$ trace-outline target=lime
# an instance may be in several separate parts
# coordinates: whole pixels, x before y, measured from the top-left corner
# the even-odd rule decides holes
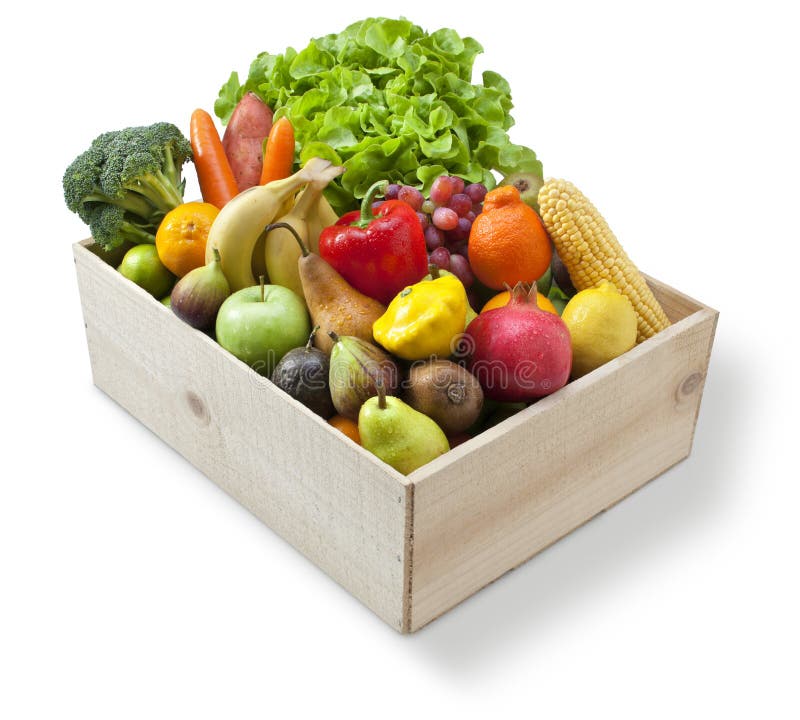
[[[170,292],[177,278],[161,263],[155,245],[141,244],[133,247],[125,255],[118,269],[121,274],[148,292],[156,298],[162,298]]]
[[[614,284],[608,281],[602,281],[598,286],[578,292],[569,300],[561,316],[570,331],[573,352],[572,377],[576,378],[586,374],[627,351],[635,345],[637,336],[637,317],[630,300],[619,292]]]

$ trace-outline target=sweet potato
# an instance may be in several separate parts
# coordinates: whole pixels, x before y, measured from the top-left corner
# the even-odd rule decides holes
[[[263,144],[272,127],[273,111],[259,98],[252,92],[245,94],[239,102],[233,112],[223,135],[222,144],[235,178],[240,192],[259,183],[261,177]]]

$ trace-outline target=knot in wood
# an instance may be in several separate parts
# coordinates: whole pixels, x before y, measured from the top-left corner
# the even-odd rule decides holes
[[[193,391],[190,390],[185,392],[185,398],[191,414],[203,425],[207,425],[210,421],[210,414],[202,398]]]
[[[698,391],[702,383],[703,377],[703,373],[695,372],[684,378],[678,387],[676,395],[679,403],[687,400]]]

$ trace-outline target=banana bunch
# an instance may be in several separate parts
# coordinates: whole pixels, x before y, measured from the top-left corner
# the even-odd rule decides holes
[[[299,171],[287,178],[249,188],[230,200],[222,209],[211,226],[206,247],[206,262],[213,260],[215,248],[219,252],[222,270],[228,281],[232,292],[258,284],[253,272],[253,255],[266,226],[280,220],[300,223],[299,233],[313,247],[324,224],[333,224],[337,218],[322,197],[321,192],[329,182],[343,172],[343,168],[321,158],[312,158]],[[274,271],[286,282],[292,262],[290,247],[285,237],[276,237],[272,242],[273,250],[270,254],[270,235],[289,231],[275,229],[267,235],[265,252],[271,282],[284,285],[271,275]],[[300,249],[292,235],[291,240],[297,250],[293,263],[295,275]],[[292,206],[293,200],[305,186],[296,203]],[[292,208],[286,213],[287,203]],[[270,261],[274,269],[269,271]]]
[[[275,222],[288,224],[297,233],[306,248],[315,253],[318,249],[319,236],[323,228],[335,223],[338,218],[325,200],[322,193],[329,180],[321,178],[311,182],[298,194],[297,199],[292,208]],[[298,260],[302,254],[302,250],[293,232],[283,227],[272,229],[266,234],[264,252],[265,269],[271,283],[284,286],[294,291],[300,298],[304,297],[298,266]],[[330,215],[325,212],[327,206],[334,219],[330,222]]]

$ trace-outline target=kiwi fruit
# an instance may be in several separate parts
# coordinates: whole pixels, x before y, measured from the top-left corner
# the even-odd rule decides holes
[[[481,387],[477,379],[463,367],[448,360],[440,359],[433,359],[420,363],[414,363],[411,367],[404,385],[403,399],[412,407],[433,419],[448,436],[463,432],[473,424],[480,414],[484,399]]]

